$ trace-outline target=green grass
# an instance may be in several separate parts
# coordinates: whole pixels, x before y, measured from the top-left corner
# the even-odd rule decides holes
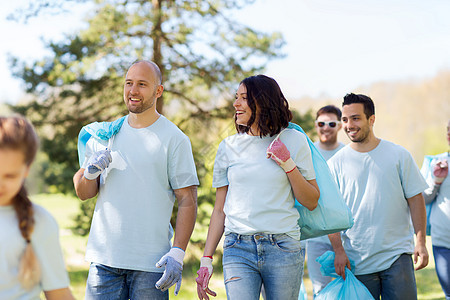
[[[84,300],[85,285],[89,264],[84,261],[84,253],[87,241],[87,237],[81,237],[73,234],[70,229],[74,226],[73,217],[78,213],[80,201],[74,197],[58,194],[42,194],[32,196],[32,200],[48,209],[58,221],[60,228],[60,237],[64,255],[70,278],[72,292],[77,300]],[[202,249],[192,242],[187,250],[183,274],[183,281],[179,295],[176,298],[173,293],[174,287],[169,290],[170,299],[187,300],[197,299],[195,279],[197,270],[199,265],[198,259],[202,254]],[[435,272],[435,268],[431,250],[431,239],[427,236],[427,245],[430,256],[430,264],[424,269],[416,272],[416,279],[418,290],[418,298],[421,300],[440,300],[445,298],[440,286]],[[215,272],[210,282],[210,288],[218,294],[217,297],[210,297],[210,299],[222,300],[226,298],[222,272],[221,268],[220,251],[217,251],[214,261],[214,266]],[[308,295],[308,299],[313,299],[311,282],[308,277],[308,273],[307,266],[305,266],[304,284]]]

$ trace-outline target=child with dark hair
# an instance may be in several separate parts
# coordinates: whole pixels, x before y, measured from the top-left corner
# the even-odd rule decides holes
[[[212,273],[212,257],[223,234],[225,234],[223,259],[224,280],[228,299],[259,299],[262,284],[265,289],[266,299],[298,299],[303,271],[303,258],[300,242],[299,214],[294,205],[295,199],[311,211],[317,206],[320,194],[313,165],[312,158],[306,135],[294,129],[287,128],[292,117],[288,103],[275,80],[262,74],[244,79],[239,86],[234,104],[237,134],[231,136],[222,141],[216,154],[213,176],[213,185],[216,189],[216,200],[210,223],[203,257],[196,281],[199,299],[209,299],[209,295],[216,296],[207,286]]]
[[[47,299],[74,299],[69,289],[69,280],[65,267],[58,235],[58,226],[54,218],[42,207],[32,203],[28,197],[24,184],[25,179],[28,175],[30,166],[34,159],[38,148],[38,138],[31,124],[22,117],[0,117],[0,257],[0,299],[39,299],[39,295],[43,290]]]

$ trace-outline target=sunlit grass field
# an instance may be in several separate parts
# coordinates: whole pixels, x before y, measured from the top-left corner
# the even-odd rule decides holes
[[[74,235],[70,229],[74,224],[73,218],[79,212],[79,200],[76,198],[59,194],[42,194],[32,196],[32,200],[48,209],[58,221],[60,228],[60,238],[71,283],[71,290],[77,300],[84,299],[85,284],[87,276],[89,264],[84,261],[84,254],[87,238]],[[173,293],[173,288],[170,289],[170,299],[186,300],[197,299],[195,279],[199,264],[198,260],[201,256],[203,250],[190,244],[187,251],[183,273],[183,281],[179,295],[175,297]],[[431,248],[431,240],[427,236],[427,246],[431,257],[429,265],[424,269],[416,272],[416,277],[419,299],[430,300],[445,299],[437,278]],[[215,271],[210,283],[210,288],[218,294],[214,299],[221,300],[226,298],[220,264],[220,252],[214,260],[217,264],[215,266]],[[308,295],[308,299],[313,299],[312,294],[312,286],[308,276],[307,266],[305,266],[304,284]]]

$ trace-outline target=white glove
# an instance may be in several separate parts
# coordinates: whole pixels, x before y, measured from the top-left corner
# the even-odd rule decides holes
[[[84,171],[84,177],[89,180],[93,180],[97,178],[109,165],[112,161],[111,151],[108,149],[104,150],[103,150],[95,152],[90,158],[88,162],[88,164],[85,170]]]
[[[183,262],[185,251],[180,248],[176,247],[172,247],[169,252],[162,257],[156,264],[156,268],[160,268],[165,265],[165,270],[161,278],[156,282],[155,287],[163,292],[170,288],[172,285],[176,283],[176,286],[174,292],[177,296],[181,286],[182,276]]]

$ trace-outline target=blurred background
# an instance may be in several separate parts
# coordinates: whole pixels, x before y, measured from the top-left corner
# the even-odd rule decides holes
[[[193,277],[198,266],[214,201],[214,191],[211,187],[212,166],[218,143],[228,135],[234,134],[232,101],[239,82],[247,76],[262,73],[277,79],[295,114],[294,121],[302,126],[311,138],[315,140],[314,122],[316,109],[331,103],[340,107],[344,95],[351,92],[366,94],[374,100],[376,111],[375,133],[379,137],[401,145],[410,151],[420,168],[424,155],[447,152],[446,128],[450,115],[450,18],[450,2],[445,0],[377,0],[358,1],[354,0],[254,0],[185,0],[17,0],[3,3],[0,16],[0,114],[21,113],[31,120],[39,132],[41,149],[27,184],[35,200],[53,211],[60,223],[68,267],[77,297],[82,300],[87,267],[83,255],[95,199],[82,203],[74,197],[72,177],[78,168],[76,145],[78,133],[82,126],[95,121],[113,121],[127,113],[122,97],[123,78],[128,67],[136,59],[153,60],[161,67],[165,89],[163,98],[158,101],[158,110],[179,126],[191,138],[200,182],[198,219],[185,268],[184,290],[195,292]],[[420,299],[442,299],[432,264],[418,274]],[[221,274],[214,274],[217,286],[224,296]],[[179,294],[178,299],[193,299],[194,294]],[[340,142],[348,143],[347,137],[341,131]],[[219,250],[215,262],[221,271]]]

